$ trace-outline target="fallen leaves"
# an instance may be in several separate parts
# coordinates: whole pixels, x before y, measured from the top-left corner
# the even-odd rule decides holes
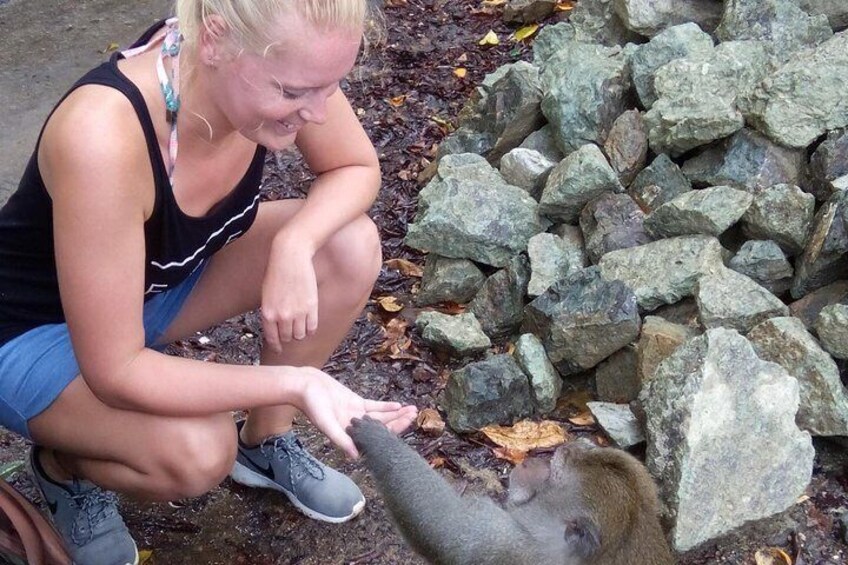
[[[781,549],[773,547],[762,550],[758,550],[755,554],[755,561],[756,565],[792,565],[793,561],[791,557]]]
[[[377,302],[381,308],[387,312],[394,313],[399,312],[404,309],[404,305],[398,301],[397,297],[391,296],[385,296],[377,299]]]
[[[389,99],[388,100],[389,105],[395,108],[399,108],[404,104],[408,97],[408,95],[401,95],[395,96]]]
[[[567,432],[556,422],[550,421],[535,422],[528,420],[523,420],[510,427],[506,427],[494,425],[484,427],[480,431],[491,441],[500,447],[510,450],[519,451],[526,453],[535,449],[551,448],[565,443],[568,438]]]
[[[537,32],[539,28],[539,24],[532,24],[523,27],[517,30],[512,36],[515,41],[523,41],[531,37]]]
[[[483,46],[495,46],[501,44],[497,34],[493,30],[489,30],[489,31],[483,38],[478,41],[478,45]]]
[[[557,12],[564,12],[573,10],[575,6],[575,0],[559,0],[555,6],[554,11]]]
[[[467,74],[467,69],[466,69],[462,67],[458,67],[453,70],[453,74],[459,78],[465,78]]]
[[[595,420],[590,412],[586,411],[579,414],[575,416],[568,418],[568,421],[576,426],[589,426],[595,424]]]
[[[384,263],[387,268],[393,269],[398,271],[405,276],[419,278],[423,277],[423,268],[408,260],[400,258],[390,259]]]
[[[427,408],[420,411],[417,417],[416,422],[417,426],[423,431],[431,435],[438,436],[444,432],[445,428],[445,423],[438,412],[435,409]]]
[[[375,356],[382,356],[397,360],[402,359],[420,361],[420,358],[407,352],[412,345],[412,340],[406,334],[408,325],[407,321],[399,317],[395,317],[388,321],[382,328],[384,335],[383,341],[379,347],[375,350]]]

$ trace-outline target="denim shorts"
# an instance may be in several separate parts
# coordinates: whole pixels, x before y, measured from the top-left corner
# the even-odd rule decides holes
[[[81,372],[74,353],[66,323],[39,326],[13,339],[0,347],[0,425],[31,440],[27,424],[28,420],[43,412]],[[202,274],[204,265],[200,264],[191,275],[177,286],[157,295],[145,303],[143,309],[143,322],[145,333],[145,346],[161,350],[167,345],[157,342],[176,317]]]

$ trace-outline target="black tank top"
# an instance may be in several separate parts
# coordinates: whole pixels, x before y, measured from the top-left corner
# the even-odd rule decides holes
[[[194,217],[184,214],[175,201],[150,114],[139,90],[118,70],[117,62],[122,56],[117,52],[106,62],[86,74],[68,92],[59,104],[74,90],[82,85],[95,84],[115,88],[129,99],[142,126],[154,175],[155,201],[152,214],[144,225],[146,250],[145,265],[145,301],[181,282],[213,254],[248,230],[256,216],[259,200],[259,191],[266,152],[264,147],[258,147],[246,173],[233,190],[204,216]],[[52,203],[38,168],[36,145],[17,190],[0,210],[0,347],[17,336],[40,325],[65,322],[60,298],[54,252],[52,212]],[[161,26],[162,21],[145,33],[133,46],[146,44]]]

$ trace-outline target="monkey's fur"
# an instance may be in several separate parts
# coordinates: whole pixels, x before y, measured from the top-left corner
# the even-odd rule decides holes
[[[656,487],[642,464],[625,452],[610,448],[593,448],[576,441],[558,448],[550,462],[542,459],[529,459],[511,471],[508,503],[503,509],[488,498],[463,498],[412,449],[379,422],[367,418],[353,421],[349,431],[375,480],[397,528],[411,547],[431,563],[439,565],[666,565],[674,562],[659,523]]]

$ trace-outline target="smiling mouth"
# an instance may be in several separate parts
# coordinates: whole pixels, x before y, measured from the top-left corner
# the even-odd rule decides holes
[[[292,124],[288,122],[281,120],[276,121],[281,127],[283,129],[288,132],[294,133],[300,129],[300,125]]]

